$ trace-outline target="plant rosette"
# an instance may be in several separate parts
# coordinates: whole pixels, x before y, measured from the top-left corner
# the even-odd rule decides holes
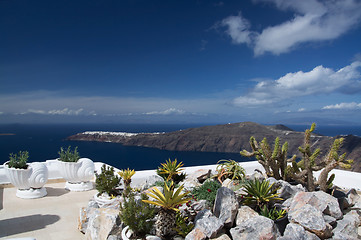
[[[95,165],[94,165],[93,161],[87,158],[81,158],[76,162],[67,162],[61,161],[57,158],[58,166],[58,170],[60,174],[66,181],[65,188],[71,191],[87,191],[93,189],[93,183],[89,180],[92,180],[94,176]]]
[[[28,199],[39,198],[43,197],[47,195],[47,190],[43,187],[48,179],[48,169],[44,163],[35,163],[27,164],[27,169],[11,168],[8,165],[9,162],[5,162],[4,165],[5,172],[9,180],[17,189],[16,196],[20,198]]]

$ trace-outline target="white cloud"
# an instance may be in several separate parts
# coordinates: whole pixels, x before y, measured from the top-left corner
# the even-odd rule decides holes
[[[252,32],[248,30],[250,28],[250,24],[248,20],[247,20],[241,16],[240,12],[238,16],[230,16],[224,19],[219,23],[218,22],[216,27],[222,26],[223,27],[227,27],[226,33],[231,37],[233,43],[238,44],[247,43],[245,44],[250,44],[251,42],[251,38]]]
[[[300,108],[299,107],[298,112],[303,112],[307,110],[304,108]]]
[[[31,113],[35,114],[52,115],[78,115],[82,113],[83,111],[83,109],[82,108],[75,110],[73,110],[66,108],[62,109],[52,110],[45,111],[47,110],[29,109],[25,112],[21,112],[21,114],[31,114]]]
[[[61,92],[55,92],[38,91],[34,92],[26,92],[14,94],[4,94],[0,95],[0,110],[6,114],[15,114],[35,112],[42,114],[70,114],[106,116],[136,115],[145,115],[145,113],[160,114],[181,114],[188,115],[199,116],[207,114],[225,114],[232,110],[234,107],[226,103],[224,96],[218,96],[211,98],[177,99],[163,98],[131,98],[119,97],[97,96],[68,96]]]
[[[322,109],[329,110],[333,109],[337,109],[341,110],[343,109],[348,110],[361,109],[361,103],[351,102],[347,103],[343,103],[332,105],[328,105],[323,107]]]
[[[251,31],[249,21],[240,15],[236,16],[230,16],[215,25],[219,28],[221,26],[226,28],[225,32],[231,37],[233,43],[238,44],[246,44],[253,47],[255,55],[261,55],[267,52],[277,55],[288,52],[302,43],[323,41],[336,39],[354,27],[358,25],[361,19],[361,2],[353,0],[330,0],[326,1],[308,0],[297,1],[281,0],[260,0],[255,2],[269,2],[275,5],[279,10],[286,11],[292,11],[295,13],[293,18],[274,26],[270,26],[264,29],[260,32]]]
[[[361,66],[361,62],[353,62],[353,63],[337,71],[322,66],[318,66],[308,72],[301,71],[293,73],[289,73],[276,80],[270,81],[261,81],[257,83],[257,85],[246,94],[237,98],[233,101],[235,105],[242,106],[257,106],[277,103],[283,100],[298,97],[310,95],[332,93],[332,92],[353,93],[361,90],[361,75],[358,70]]]
[[[181,115],[187,113],[183,110],[181,110],[173,108],[169,108],[169,109],[162,111],[155,111],[144,113],[147,115]]]

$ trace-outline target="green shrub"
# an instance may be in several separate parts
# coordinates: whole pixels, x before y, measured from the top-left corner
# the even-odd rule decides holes
[[[27,169],[28,166],[27,163],[29,156],[29,155],[28,151],[19,151],[19,153],[15,154],[11,153],[9,157],[8,167],[10,168]]]
[[[67,150],[65,150],[61,147],[60,151],[58,152],[59,156],[59,160],[65,162],[77,162],[80,158],[78,151],[77,152],[78,147],[75,147],[74,151],[71,151],[71,146],[68,146]]]
[[[134,192],[130,190],[125,196],[125,200],[120,206],[120,211],[119,215],[122,222],[130,228],[134,233],[135,237],[144,238],[146,234],[149,234],[154,224],[152,219],[155,217],[156,211],[155,207],[149,204],[142,201],[143,200],[149,200],[145,193],[141,195],[141,200],[137,201],[134,196]]]
[[[99,191],[98,195],[99,197],[102,193],[106,193],[110,196],[113,195],[117,195],[116,187],[120,184],[120,180],[121,180],[114,172],[114,168],[110,166],[106,166],[104,163],[101,169],[101,173],[99,174],[95,173],[96,177],[96,182],[95,180],[96,185],[96,189]]]
[[[213,206],[214,202],[216,197],[217,191],[221,186],[219,182],[209,179],[202,184],[202,185],[198,187],[196,187],[191,191],[192,195],[197,201],[200,200],[207,200],[209,206]]]

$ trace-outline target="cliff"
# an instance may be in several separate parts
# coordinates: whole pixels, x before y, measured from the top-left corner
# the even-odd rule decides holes
[[[67,140],[84,141],[94,141],[119,143],[128,146],[136,146],[149,147],[174,151],[191,151],[214,152],[227,152],[238,153],[243,149],[250,150],[249,139],[252,135],[260,142],[265,136],[271,145],[276,137],[280,137],[281,143],[288,141],[290,154],[298,153],[298,147],[302,145],[304,136],[303,132],[294,131],[282,125],[266,126],[251,122],[243,122],[230,124],[200,127],[165,133],[140,133],[136,134],[113,132],[87,132],[81,133],[68,137]],[[349,159],[354,159],[355,163],[352,170],[361,172],[361,138],[352,135],[344,136],[345,140],[341,151],[347,153]],[[325,155],[334,139],[338,137],[331,137],[314,134],[313,137],[315,143],[314,147],[319,147]]]

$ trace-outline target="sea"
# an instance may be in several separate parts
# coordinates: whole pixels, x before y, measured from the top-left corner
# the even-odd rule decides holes
[[[113,166],[119,169],[129,168],[139,170],[156,169],[168,159],[181,161],[186,166],[192,166],[214,164],[223,159],[232,159],[241,162],[250,160],[251,159],[242,157],[239,153],[192,152],[159,150],[160,149],[132,146],[126,146],[116,143],[88,142],[78,141],[68,141],[64,139],[69,136],[80,132],[89,131],[115,131],[135,133],[146,132],[169,132],[208,125],[210,124],[4,124],[0,125],[0,165],[9,160],[9,153],[16,153],[20,151],[29,151],[29,162],[39,162],[58,158],[58,153],[61,147],[66,148],[70,145],[73,149],[77,145],[81,157],[91,158],[94,162],[103,162]],[[351,134],[361,136],[361,126],[325,126],[319,125],[316,130],[317,133],[328,136],[345,135]],[[299,131],[303,131],[310,127],[303,125],[286,125],[290,128]]]

